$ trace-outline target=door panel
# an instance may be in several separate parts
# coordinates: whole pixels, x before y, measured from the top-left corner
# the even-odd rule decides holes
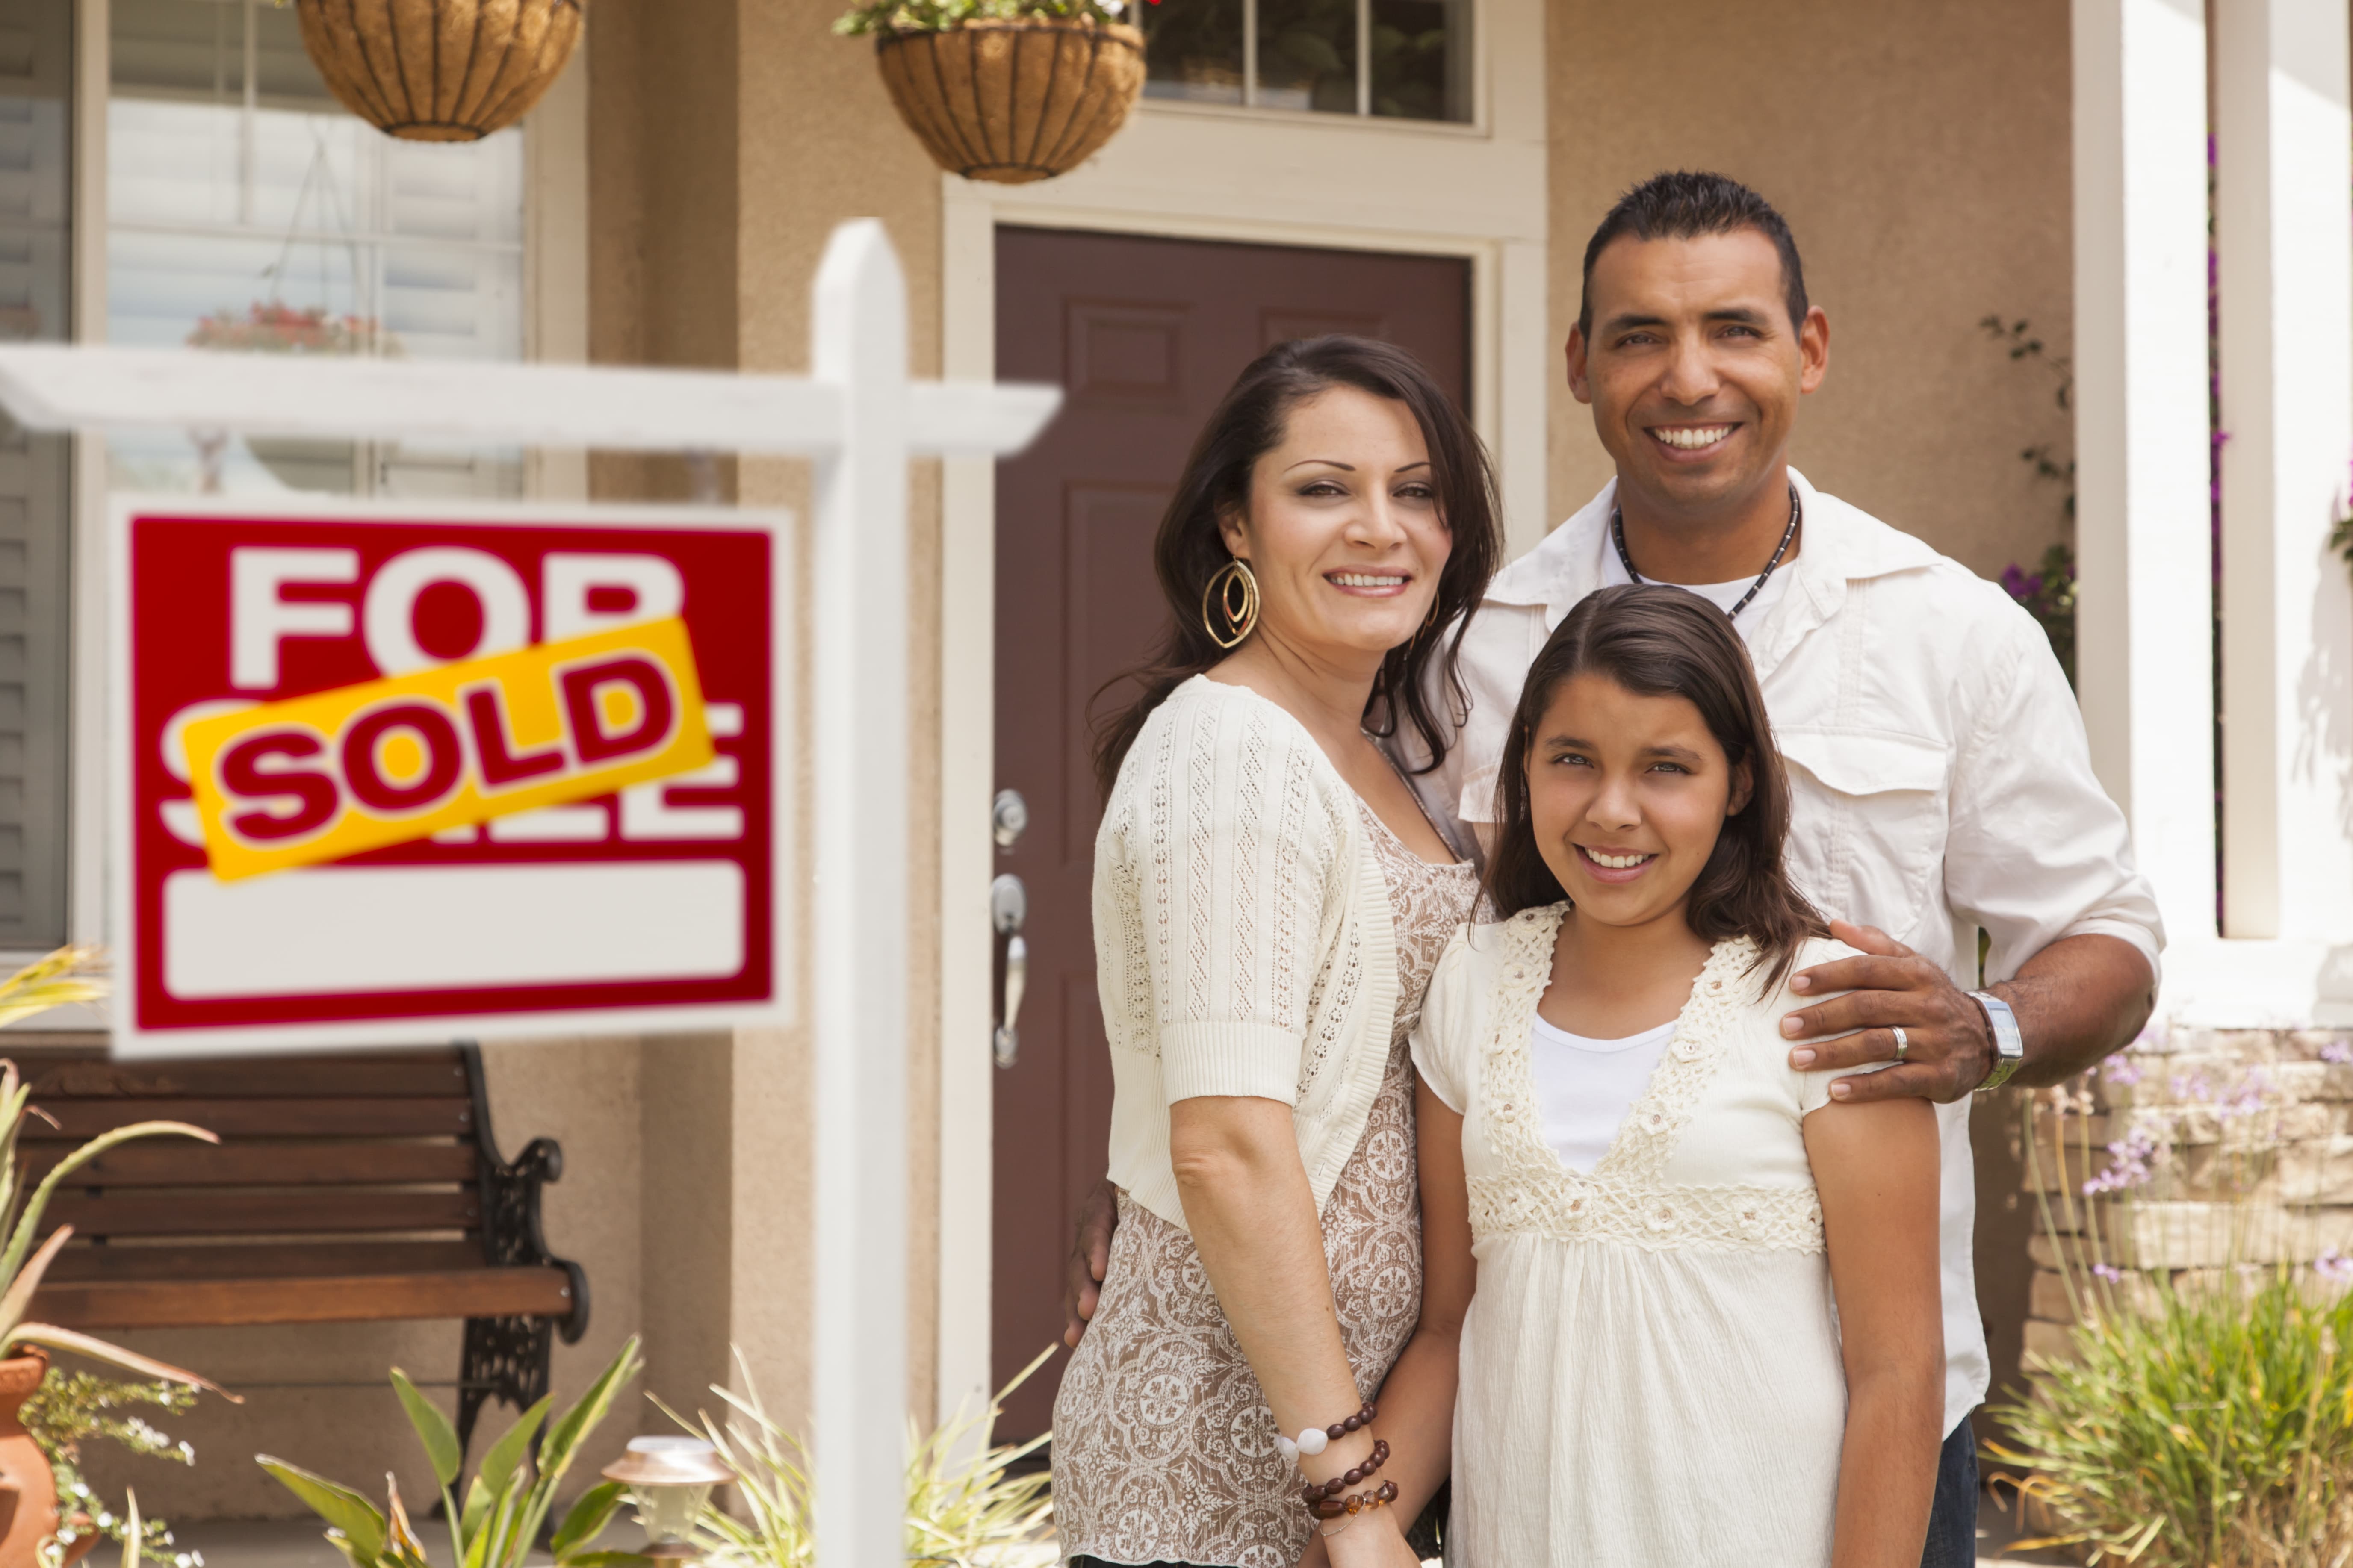
[[[1064,411],[1029,454],[998,466],[997,498],[997,784],[1024,795],[1029,826],[997,860],[1027,885],[1028,987],[1015,1062],[995,1076],[993,1349],[997,1382],[1010,1376],[1061,1331],[1060,1274],[1074,1205],[1104,1172],[1112,1070],[1095,996],[1091,913],[1092,845],[1101,809],[1091,764],[1092,721],[1120,696],[1101,689],[1147,655],[1168,615],[1154,578],[1150,552],[1160,515],[1196,435],[1238,373],[1268,345],[1336,331],[1389,339],[1413,350],[1467,406],[1469,266],[1454,259],[1010,228],[997,231],[997,375],[1008,381],[1058,381],[1068,393]],[[1046,1429],[1061,1364],[1050,1363],[1008,1403],[997,1440],[1026,1438]]]

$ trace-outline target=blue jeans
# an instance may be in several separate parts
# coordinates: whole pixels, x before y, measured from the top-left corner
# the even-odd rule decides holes
[[[1946,1438],[1940,1455],[1936,1484],[1922,1561],[1922,1568],[1973,1568],[1977,1560],[1976,1539],[1979,1487],[1975,1442],[1971,1423],[1966,1417]]]

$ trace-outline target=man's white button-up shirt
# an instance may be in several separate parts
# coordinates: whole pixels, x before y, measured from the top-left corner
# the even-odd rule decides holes
[[[2157,965],[2163,934],[2153,893],[2134,866],[2125,818],[2094,777],[2079,709],[2042,630],[2000,588],[1854,507],[1815,489],[1792,469],[1804,513],[1799,546],[1778,601],[1738,618],[1788,769],[1793,807],[1788,859],[1797,884],[1826,914],[1878,927],[1940,966],[1965,990],[1978,985],[1977,931],[1989,933],[1983,979],[1999,982],[2054,940],[2094,932],[2127,941]],[[1493,823],[1495,773],[1526,670],[1569,608],[1604,583],[1615,483],[1493,581],[1464,638],[1460,671],[1472,705],[1458,743],[1428,784],[1465,824]],[[1941,1235],[1948,1432],[1986,1395],[1989,1372],[1973,1278],[1974,1178],[1966,1100],[1938,1108],[1943,1149]]]

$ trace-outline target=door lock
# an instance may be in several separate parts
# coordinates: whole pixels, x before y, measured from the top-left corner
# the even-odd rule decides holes
[[[997,846],[1001,849],[1010,848],[1025,831],[1029,824],[1029,812],[1023,796],[1017,791],[1008,788],[998,791],[994,799],[992,814],[992,836]]]
[[[1018,1017],[1026,987],[1027,943],[1022,932],[1027,912],[1026,889],[1019,877],[1008,873],[995,877],[990,888],[990,914],[994,931],[1004,939],[1001,973],[1002,1011],[993,1032],[993,1051],[997,1065],[1003,1069],[1014,1066],[1018,1051]],[[1018,808],[1020,797],[1008,790],[997,797],[1001,823],[1005,800],[1009,796]],[[1000,843],[1007,842],[1000,828]]]

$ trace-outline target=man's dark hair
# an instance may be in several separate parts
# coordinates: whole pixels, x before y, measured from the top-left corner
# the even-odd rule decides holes
[[[1680,171],[1657,174],[1630,189],[1611,208],[1593,234],[1585,251],[1578,331],[1589,340],[1592,326],[1591,279],[1598,257],[1615,238],[1629,236],[1641,240],[1688,239],[1754,228],[1773,241],[1781,261],[1787,310],[1794,330],[1801,330],[1810,308],[1799,251],[1786,220],[1763,196],[1736,181],[1714,173]]]

